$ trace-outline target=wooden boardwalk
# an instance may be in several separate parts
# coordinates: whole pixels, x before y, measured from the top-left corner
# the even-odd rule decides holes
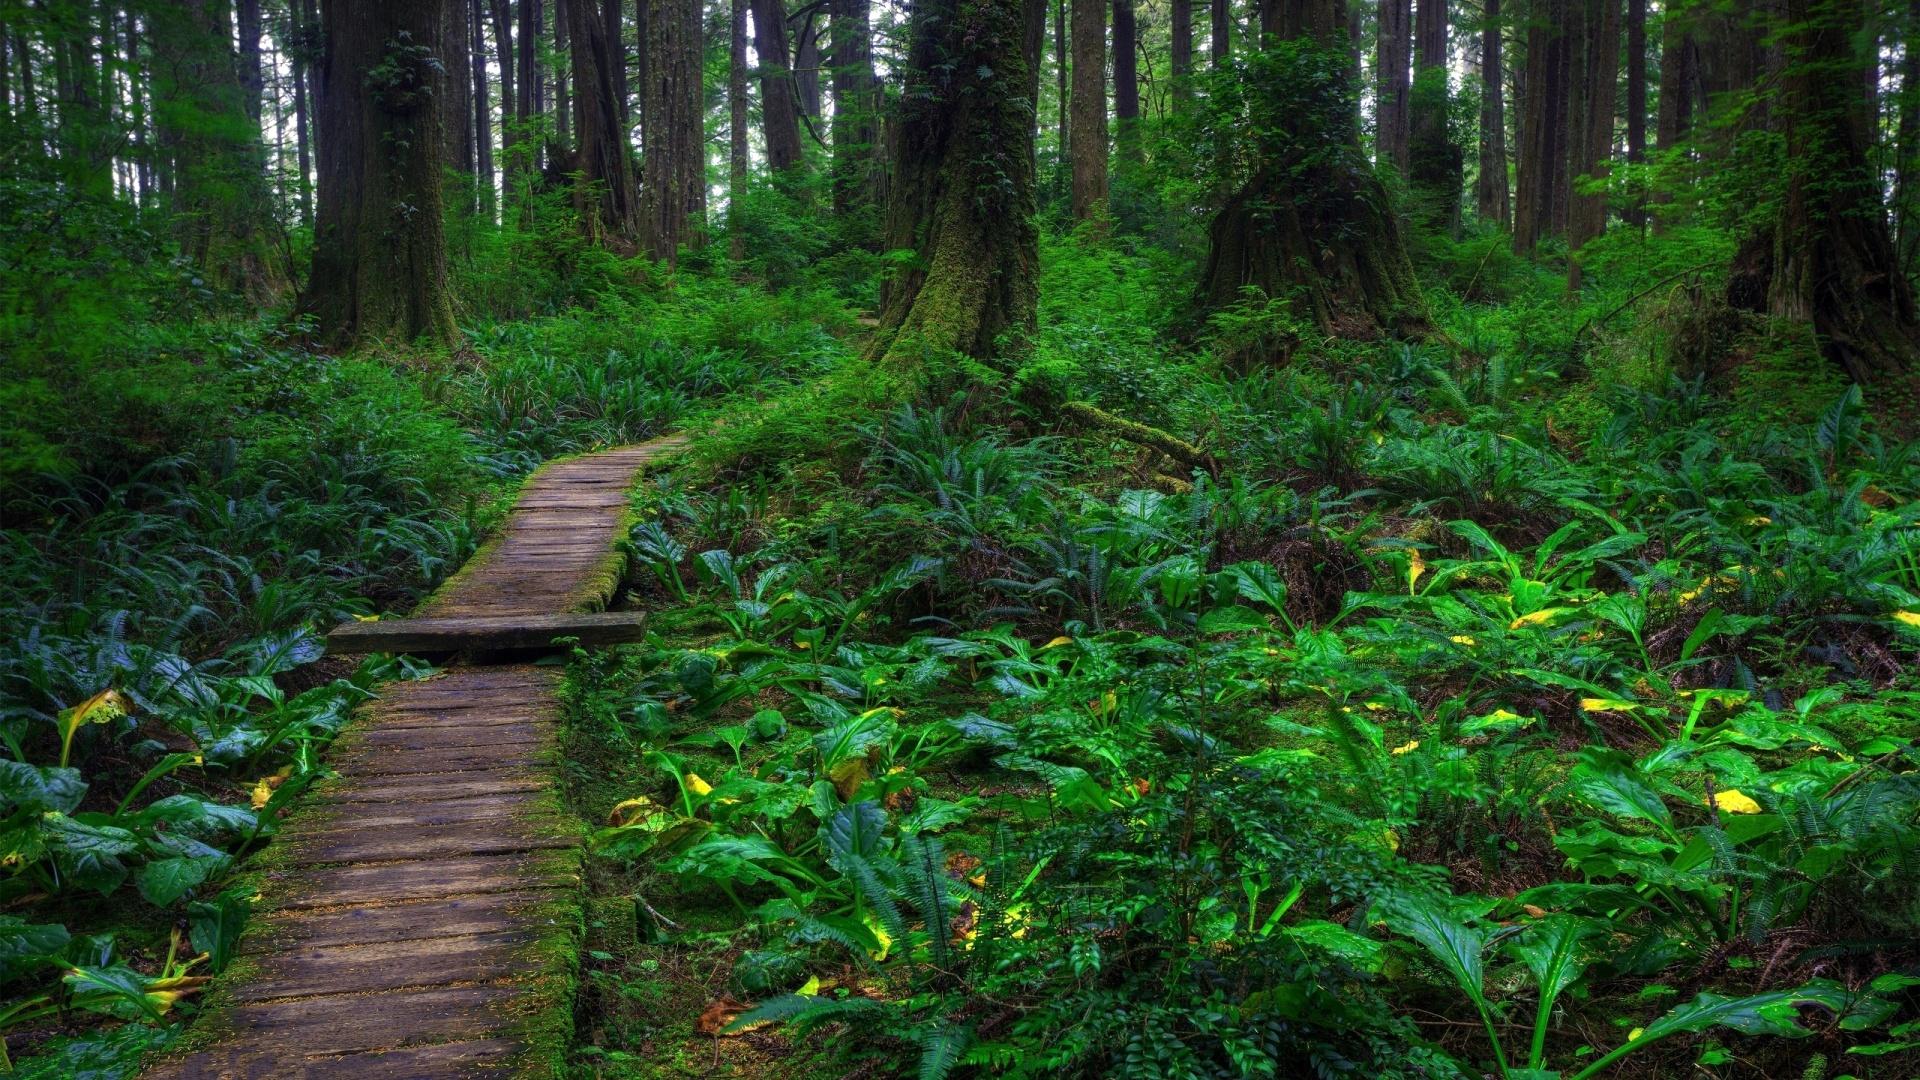
[[[381,699],[363,708],[329,756],[339,775],[317,786],[269,850],[256,861],[261,893],[236,961],[219,980],[180,1050],[158,1060],[144,1074],[151,1080],[307,1077],[401,1078],[550,1074],[571,1033],[571,992],[580,923],[578,827],[569,823],[552,785],[558,735],[554,668],[514,665],[453,667],[429,680],[388,685]],[[650,460],[681,445],[677,437],[555,463],[530,480],[503,531],[419,613],[438,618],[540,614],[595,609],[612,598],[622,567],[613,543],[625,532],[628,488]]]

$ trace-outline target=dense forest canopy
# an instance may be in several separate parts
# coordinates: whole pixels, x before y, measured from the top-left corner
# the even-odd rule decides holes
[[[286,945],[286,888],[407,862],[362,854],[305,862],[289,836],[373,837],[468,854],[489,793],[424,769],[405,797],[374,807],[335,798],[374,702],[485,650],[330,656],[334,625],[405,619],[499,560],[514,501],[538,509],[591,454],[644,442],[670,456],[596,506],[619,543],[592,603],[646,613],[643,642],[556,651],[558,753],[530,788],[579,869],[554,958],[437,975],[394,962],[377,988],[389,994],[542,980],[544,1016],[501,1049],[385,1013],[355,1053],[485,1050],[511,1074],[573,1077],[1907,1077],[1920,1073],[1920,6],[1854,0],[0,0],[0,1069],[47,1077],[138,1075],[223,1043],[248,1005],[369,987],[281,986],[261,959]],[[280,1049],[346,1076],[344,1033],[289,1027]],[[543,549],[605,561],[598,539],[539,537]],[[470,762],[494,737],[476,727],[451,760]]]

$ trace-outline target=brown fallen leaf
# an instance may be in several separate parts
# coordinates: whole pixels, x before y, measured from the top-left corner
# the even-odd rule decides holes
[[[722,997],[709,1004],[697,1018],[695,1026],[700,1033],[716,1037],[733,1037],[767,1026],[767,1022],[754,1023],[735,1030],[728,1029],[739,1015],[753,1008],[753,1004],[739,1001],[730,997]]]

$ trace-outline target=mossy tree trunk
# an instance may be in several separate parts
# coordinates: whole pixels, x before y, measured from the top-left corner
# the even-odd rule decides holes
[[[1291,299],[1298,315],[1311,318],[1324,332],[1358,338],[1422,331],[1429,325],[1398,222],[1384,187],[1359,150],[1356,97],[1348,49],[1346,14],[1342,0],[1276,0],[1277,17],[1269,20],[1266,45],[1250,66],[1250,108],[1238,125],[1250,134],[1246,178],[1214,218],[1199,294],[1202,310],[1219,310],[1241,301],[1250,288],[1268,297]]]
[[[914,264],[887,284],[870,355],[888,365],[909,368],[928,355],[996,356],[1006,348],[1018,349],[1035,325],[1037,297],[1036,169],[1033,134],[1045,0],[915,0],[906,81],[892,147],[893,172],[886,223],[885,248],[914,250]]]
[[[319,126],[318,199],[312,272],[299,308],[316,318],[322,338],[337,344],[423,337],[450,343],[455,336],[444,239],[442,103],[448,75],[440,38],[446,24],[440,0],[390,4],[382,0],[325,0],[320,10],[326,48],[315,70]]]
[[[1448,12],[1446,0],[1420,0],[1416,17],[1415,77],[1409,97],[1408,179],[1415,210],[1428,228],[1454,235],[1460,223],[1460,200],[1464,174],[1464,154],[1450,131],[1451,98],[1448,77]]]
[[[288,277],[272,234],[273,210],[258,123],[249,112],[242,72],[229,45],[234,28],[229,0],[188,0],[155,8],[151,17],[156,113],[162,145],[170,153],[174,181],[171,208],[182,253],[206,280],[257,305],[273,304],[288,291]]]
[[[1863,9],[1843,0],[1786,0],[1785,68],[1775,114],[1786,135],[1788,171],[1786,200],[1773,232],[1749,242],[1734,276],[1751,296],[1764,280],[1767,309],[1773,316],[1811,323],[1825,355],[1857,382],[1871,382],[1910,370],[1920,353],[1920,328],[1912,286],[1900,268],[1881,199],[1880,178],[1868,155],[1873,139],[1859,73],[1868,60],[1857,46]]]
[[[588,236],[615,249],[631,251],[642,231],[639,191],[635,181],[624,116],[623,94],[614,77],[616,68],[625,66],[618,26],[607,26],[598,0],[562,0],[556,12],[564,12],[570,39],[576,177],[574,202]],[[671,258],[674,244],[684,239],[684,221],[668,236],[665,255],[655,248],[656,257]],[[676,33],[675,47],[684,47],[676,38],[681,23],[669,18]],[[672,6],[673,0],[653,5],[657,9]],[[663,223],[648,218],[649,230]]]

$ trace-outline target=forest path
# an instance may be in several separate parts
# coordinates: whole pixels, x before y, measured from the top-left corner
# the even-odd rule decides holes
[[[557,669],[521,664],[452,667],[427,680],[389,684],[380,699],[363,707],[329,754],[338,775],[316,786],[252,870],[262,894],[233,962],[179,1049],[145,1071],[149,1080],[305,1077],[435,1077],[550,1074],[571,1032],[570,1002],[581,916],[578,834],[554,789],[558,747]],[[648,463],[686,443],[678,436],[550,464],[528,481],[503,531],[419,611],[433,617],[540,615],[600,608],[613,598],[624,564],[614,545],[626,530],[629,488]]]

